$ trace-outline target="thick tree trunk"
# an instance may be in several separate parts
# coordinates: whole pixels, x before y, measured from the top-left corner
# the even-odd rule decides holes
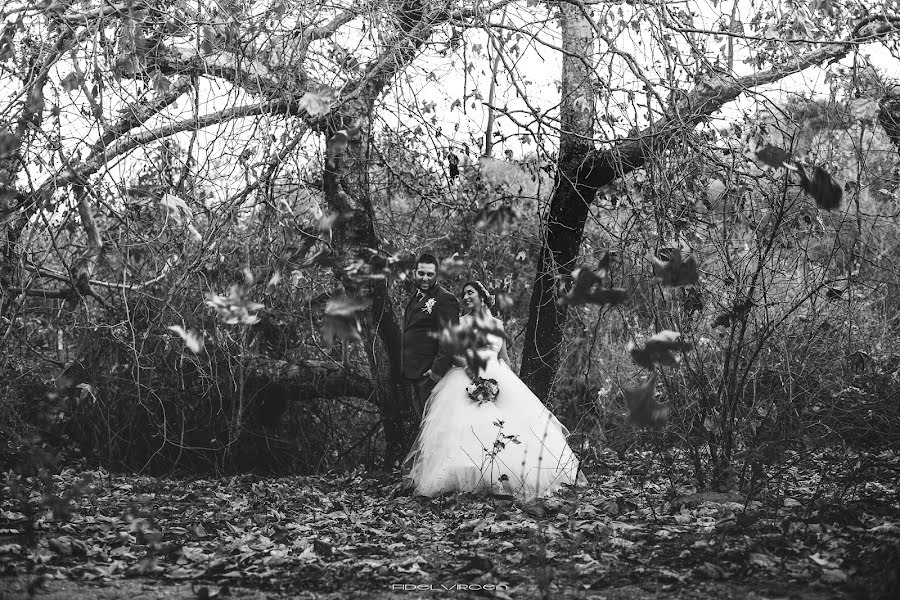
[[[359,313],[362,335],[372,379],[372,388],[381,411],[386,443],[385,465],[389,465],[400,457],[405,449],[408,436],[404,424],[403,403],[400,391],[400,328],[385,280],[352,281],[340,272],[341,282],[349,295],[371,301],[369,307]],[[346,258],[359,248],[380,248],[381,242],[374,227],[375,217],[367,180],[367,128],[363,127],[358,139],[350,141],[343,156],[336,159],[334,165],[326,165],[324,176],[326,198],[331,209],[343,215],[334,229],[334,245],[339,254]],[[339,129],[365,115],[366,106],[357,105],[353,115],[340,118],[334,129]]]
[[[595,95],[592,84],[593,64],[597,43],[593,27],[582,8],[573,4],[562,4],[560,8],[563,49],[560,151],[558,160],[555,187],[545,225],[545,236],[539,258],[538,271],[531,297],[521,368],[522,378],[540,398],[548,399],[559,363],[560,349],[567,308],[557,303],[557,278],[571,273],[578,255],[589,206],[596,193],[596,187],[589,187],[580,182],[585,160],[593,149],[593,121],[595,117]]]

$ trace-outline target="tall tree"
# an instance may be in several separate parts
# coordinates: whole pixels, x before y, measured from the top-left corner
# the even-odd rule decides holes
[[[667,95],[672,101],[656,106],[663,114],[638,131],[603,148],[576,142],[593,137],[590,129],[573,130],[563,125],[561,133],[558,184],[551,198],[544,229],[545,233],[530,305],[521,373],[522,378],[541,398],[550,396],[560,358],[562,335],[568,307],[557,303],[558,279],[570,274],[578,258],[589,209],[599,189],[640,168],[655,149],[664,148],[668,139],[685,134],[742,94],[775,82],[814,66],[824,65],[845,57],[862,43],[873,42],[900,31],[900,17],[879,15],[866,17],[853,23],[849,36],[841,42],[813,41],[814,48],[775,62],[770,68],[741,77],[719,68],[699,67],[693,77],[698,83],[691,89],[669,89]],[[563,17],[563,62],[570,67],[581,59],[565,49],[567,44],[578,44],[583,38],[585,27],[580,21],[576,27]],[[633,66],[633,57],[615,49],[615,45],[603,32],[599,24],[590,18],[586,5],[577,1],[568,4],[579,7],[581,15],[610,49]],[[685,35],[721,33],[698,30],[689,26],[675,26],[661,16],[661,26]],[[647,96],[659,95],[639,68],[634,68],[634,77],[645,82]],[[584,101],[563,93],[563,119],[567,104]],[[563,148],[578,148],[567,153]]]

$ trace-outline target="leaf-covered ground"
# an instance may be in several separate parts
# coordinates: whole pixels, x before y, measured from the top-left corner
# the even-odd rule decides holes
[[[245,477],[210,480],[181,480],[67,471],[53,477],[54,494],[24,496],[22,487],[3,486],[0,531],[0,597],[39,596],[212,598],[229,594],[233,597],[437,597],[446,595],[509,598],[712,598],[717,597],[896,598],[900,573],[900,517],[897,461],[893,455],[882,455],[876,480],[858,482],[835,503],[834,486],[797,467],[790,469],[780,492],[747,503],[736,494],[688,494],[691,490],[675,488],[650,455],[636,455],[623,462],[609,456],[605,468],[590,474],[591,487],[542,504],[519,505],[510,499],[461,496],[430,499],[412,497],[399,490],[397,475],[361,473],[347,475],[269,479]],[[89,482],[68,504],[58,500],[87,476]],[[29,506],[42,508],[29,516]]]

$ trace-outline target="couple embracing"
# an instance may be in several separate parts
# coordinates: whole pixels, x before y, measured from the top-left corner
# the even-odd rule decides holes
[[[490,332],[486,334],[487,344],[476,350],[485,365],[475,377],[496,380],[498,391],[493,401],[477,401],[469,394],[473,382],[464,357],[454,355],[437,340],[437,334],[447,325],[476,326],[476,320],[490,323],[493,330],[502,330],[502,323],[489,312],[494,300],[483,284],[472,280],[463,286],[460,301],[438,283],[438,261],[433,255],[425,254],[418,259],[413,278],[417,288],[404,313],[403,350],[403,377],[414,413],[421,417],[419,432],[403,464],[404,483],[419,495],[432,496],[451,491],[506,494],[526,499],[553,494],[564,484],[586,484],[585,476],[579,472],[577,460],[566,441],[569,432],[518,377],[512,371],[504,337]]]

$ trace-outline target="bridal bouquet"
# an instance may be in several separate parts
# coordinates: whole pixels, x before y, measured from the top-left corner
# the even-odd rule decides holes
[[[479,404],[496,401],[499,391],[499,387],[496,379],[488,379],[479,377],[472,377],[472,384],[467,386],[466,390],[471,399]]]

